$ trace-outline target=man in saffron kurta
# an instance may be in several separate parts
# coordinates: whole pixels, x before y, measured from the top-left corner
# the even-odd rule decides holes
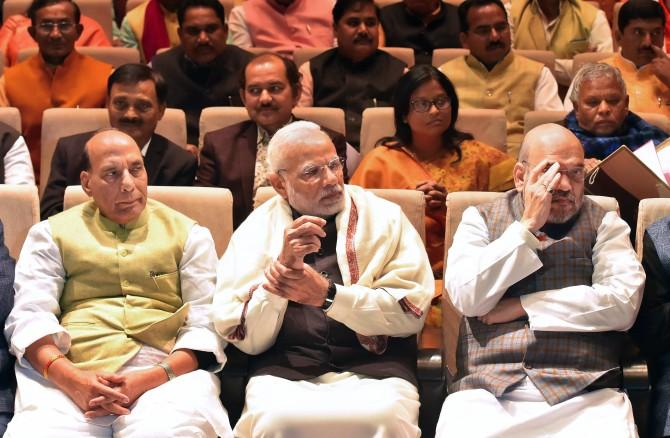
[[[219,382],[213,374],[225,360],[222,343],[214,332],[209,317],[214,281],[215,250],[209,231],[158,202],[147,200],[147,177],[139,147],[129,135],[111,129],[96,134],[86,145],[82,187],[93,199],[33,226],[22,251],[15,281],[15,305],[4,328],[12,352],[17,358],[16,372],[18,385],[15,415],[5,437],[42,436],[232,436],[226,413],[218,398]]]
[[[113,66],[80,54],[74,50],[74,44],[82,32],[78,11],[71,0],[35,0],[27,12],[33,25],[28,30],[39,46],[39,53],[22,63],[8,69],[0,79],[0,106],[10,106],[17,107],[21,113],[22,123],[22,132],[30,152],[36,181],[39,182],[42,114],[44,110],[54,107],[75,107],[90,108],[103,107],[105,103],[107,78]]]
[[[514,171],[515,189],[494,202],[466,209],[448,254],[445,285],[454,306],[465,316],[461,322],[456,360],[458,369],[451,384],[438,424],[437,436],[502,437],[571,437],[580,436],[637,437],[631,406],[627,396],[617,389],[618,379],[613,379],[614,386],[597,389],[591,385],[602,377],[602,384],[619,369],[620,332],[632,327],[641,301],[645,274],[633,251],[629,238],[630,229],[615,211],[607,211],[584,195],[584,154],[578,139],[564,127],[551,124],[536,127],[526,135]],[[470,418],[473,411],[478,416],[476,423]]]
[[[470,50],[470,54],[450,61],[442,65],[439,69],[450,79],[457,91],[461,108],[505,109],[507,124],[507,154],[516,158],[523,135],[524,114],[533,110],[563,110],[558,95],[558,87],[556,81],[548,68],[542,64],[515,54],[511,51],[511,36],[504,4],[499,0],[467,0],[459,5],[459,16],[461,28],[460,36],[463,47]]]
[[[280,129],[271,139],[268,151],[269,177],[278,195],[254,211],[236,231],[219,266],[213,316],[216,331],[250,356],[251,377],[246,390],[245,409],[235,429],[236,437],[272,436],[323,437],[418,437],[418,397],[414,367],[416,348],[414,335],[420,330],[433,294],[433,276],[420,237],[397,205],[384,201],[358,187],[343,185],[343,166],[329,137],[311,122],[299,121]]]

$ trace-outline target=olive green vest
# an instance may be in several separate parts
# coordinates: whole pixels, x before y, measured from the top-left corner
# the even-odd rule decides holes
[[[177,333],[187,317],[188,305],[184,305],[181,296],[179,266],[187,238],[194,221],[153,200],[148,200],[146,208],[138,219],[124,226],[114,223],[102,216],[94,202],[90,201],[49,218],[52,236],[60,251],[66,279],[60,301],[60,323],[72,337],[68,358],[81,369],[114,372],[135,355],[144,343],[168,353],[174,345]]]
[[[514,0],[512,4],[511,13],[515,31],[513,46],[517,49],[546,50],[552,51],[558,59],[571,59],[577,54],[587,52],[589,48],[589,40],[592,26],[596,16],[597,8],[581,0],[563,0],[560,7],[559,21],[550,41],[546,40],[544,27],[537,2],[530,0]]]
[[[442,65],[439,69],[447,75],[455,87],[459,98],[460,108],[504,109],[507,122],[507,153],[516,159],[523,134],[523,124],[525,112],[534,110],[535,98],[535,90],[544,64],[514,54],[511,50],[510,53],[490,71],[474,56],[469,55],[456,58]]]

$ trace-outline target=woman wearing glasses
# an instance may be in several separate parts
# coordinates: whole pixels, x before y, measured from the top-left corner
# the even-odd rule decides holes
[[[499,150],[474,140],[471,135],[457,131],[455,127],[458,113],[458,99],[454,87],[445,75],[431,65],[417,65],[408,71],[398,82],[394,99],[396,132],[394,136],[380,139],[376,148],[364,157],[350,182],[368,188],[397,188],[422,190],[426,199],[426,242],[427,250],[436,278],[441,278],[444,253],[444,237],[446,210],[445,199],[448,191],[474,191],[501,190],[511,187],[514,160]]]

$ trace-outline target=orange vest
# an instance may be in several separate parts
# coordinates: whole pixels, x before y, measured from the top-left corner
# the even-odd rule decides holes
[[[9,68],[4,72],[6,94],[10,105],[19,109],[22,121],[22,133],[28,146],[37,182],[39,179],[42,112],[51,107],[76,107],[91,108],[104,107],[106,98],[106,87],[107,79],[113,67],[110,65],[73,51],[55,71],[53,77],[45,66],[42,56],[38,54],[15,66]]]

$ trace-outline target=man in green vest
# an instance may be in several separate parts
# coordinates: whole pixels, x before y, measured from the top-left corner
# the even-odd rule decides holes
[[[15,284],[15,305],[5,327],[11,351],[16,357],[17,393],[15,414],[5,436],[232,436],[226,412],[218,399],[219,383],[214,374],[225,360],[222,342],[217,338],[209,321],[216,257],[211,234],[192,220],[147,197],[147,176],[139,147],[130,136],[112,129],[96,133],[86,144],[81,180],[84,191],[93,199],[33,226],[27,238],[17,268]]]
[[[505,111],[507,122],[507,153],[516,158],[523,135],[524,113],[534,110],[563,110],[557,92],[557,83],[549,69],[541,63],[514,54],[511,50],[511,33],[505,8],[500,0],[467,0],[459,6],[460,36],[462,46],[470,50],[470,54],[456,58],[442,65],[439,69],[447,75],[456,88],[461,108],[501,109]]]

